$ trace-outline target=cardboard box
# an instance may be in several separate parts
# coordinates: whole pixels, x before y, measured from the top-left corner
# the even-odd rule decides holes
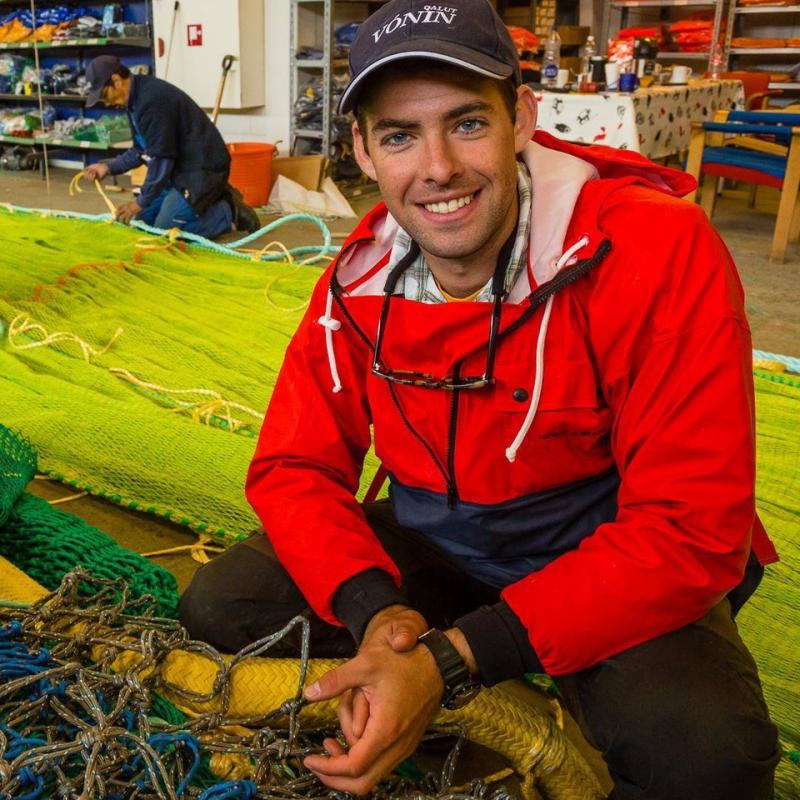
[[[273,185],[278,175],[282,175],[299,184],[308,190],[316,191],[320,189],[327,167],[326,160],[322,155],[314,154],[307,155],[278,157],[272,159],[271,181]]]
[[[147,174],[147,165],[144,164],[129,171],[128,174],[131,180],[131,185],[135,187],[143,185]]]
[[[567,45],[565,46],[581,45],[585,44],[587,38],[590,32],[590,27],[586,26],[558,26],[557,29],[561,42],[562,46]]]

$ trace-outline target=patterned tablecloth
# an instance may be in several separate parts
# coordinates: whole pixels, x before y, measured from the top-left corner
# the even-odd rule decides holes
[[[652,159],[665,157],[688,148],[692,120],[711,120],[718,109],[744,109],[744,95],[742,83],[736,80],[697,80],[686,86],[662,86],[637,90],[633,93],[615,93],[587,94],[538,91],[539,109],[538,127],[567,141],[603,144],[622,149],[634,150]]]

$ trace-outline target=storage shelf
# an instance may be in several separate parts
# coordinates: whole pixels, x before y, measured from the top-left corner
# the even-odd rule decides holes
[[[135,47],[149,47],[153,44],[150,38],[135,37],[127,38],[121,37],[117,38],[111,37],[95,37],[97,38],[69,39],[58,42],[24,42],[10,43],[0,42],[0,50],[18,50],[33,49],[42,50],[46,49],[92,47],[115,45],[121,45]]]
[[[709,56],[709,52],[690,52],[668,51],[663,51],[656,54],[656,58],[661,59],[687,59],[708,60]]]
[[[799,51],[798,48],[731,48],[729,52],[732,54],[741,55],[752,55],[777,54],[790,54],[797,56]]]
[[[114,149],[127,149],[133,145],[131,140],[112,143],[104,142],[104,143],[49,136],[23,137],[0,135],[0,141],[5,143],[25,145],[41,145],[67,147],[78,149],[105,150]]]
[[[768,85],[769,89],[779,89],[800,90],[800,82],[781,82],[770,82]]]
[[[707,0],[630,0],[626,2],[625,0],[615,0],[609,4],[616,8],[655,7],[683,7],[690,6],[713,7],[717,3]]]
[[[787,13],[796,13],[800,12],[800,5],[793,5],[791,6],[756,6],[736,8],[735,12],[737,15],[742,14],[764,14]]]
[[[323,138],[323,134],[322,130],[316,129],[310,129],[298,128],[294,131],[294,135],[306,138],[314,138],[321,139]]]
[[[87,96],[63,94],[56,95],[48,94],[42,94],[42,102],[72,102],[76,104],[85,104]],[[6,100],[26,102],[38,102],[39,98],[38,94],[26,95],[21,95],[10,93],[0,93],[0,100]]]
[[[323,69],[326,65],[325,59],[305,59],[295,58],[294,63],[295,67],[299,69]],[[333,59],[331,62],[332,67],[335,68],[347,67],[349,64],[348,59],[344,58],[340,58],[338,59]]]

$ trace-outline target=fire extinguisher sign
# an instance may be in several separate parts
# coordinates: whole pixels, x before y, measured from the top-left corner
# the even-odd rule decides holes
[[[191,24],[187,26],[187,38],[188,46],[202,46],[203,42],[203,28],[202,24]]]

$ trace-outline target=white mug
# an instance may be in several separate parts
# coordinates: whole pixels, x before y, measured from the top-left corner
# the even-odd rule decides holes
[[[562,88],[566,87],[569,82],[570,73],[569,69],[559,69],[557,74],[556,83],[556,88]]]
[[[672,68],[669,83],[681,85],[688,83],[693,71],[691,67],[683,65],[674,65]]]
[[[617,62],[608,62],[605,66],[606,90],[615,91],[619,89],[620,64]]]

